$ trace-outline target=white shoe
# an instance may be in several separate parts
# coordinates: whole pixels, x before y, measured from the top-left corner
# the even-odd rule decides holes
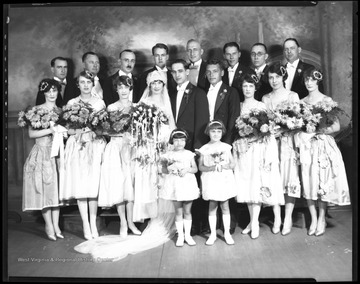
[[[176,243],[177,248],[178,247],[182,247],[184,244],[184,236],[178,236]]]
[[[209,238],[208,239],[205,244],[208,245],[213,245],[216,240],[216,235],[211,234]]]
[[[228,232],[229,233],[225,233],[224,236],[225,240],[228,245],[233,245],[235,243],[230,233]]]
[[[192,246],[196,245],[196,243],[191,236],[186,236],[185,239],[185,241],[188,245]]]
[[[250,224],[250,222],[247,226],[241,233],[245,235],[250,233],[251,229]]]

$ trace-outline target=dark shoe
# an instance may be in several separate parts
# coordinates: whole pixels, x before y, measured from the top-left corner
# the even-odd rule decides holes
[[[234,234],[235,230],[235,228],[230,228],[230,230],[229,231],[231,235]]]

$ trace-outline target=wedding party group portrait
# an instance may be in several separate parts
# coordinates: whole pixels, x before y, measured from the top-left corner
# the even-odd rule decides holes
[[[296,1],[254,2],[228,1],[221,4],[206,2],[124,2],[114,3],[72,3],[4,4],[3,134],[3,219],[3,281],[49,281],[190,282],[357,281],[358,249],[357,188],[358,155],[357,108],[357,8],[357,1]]]

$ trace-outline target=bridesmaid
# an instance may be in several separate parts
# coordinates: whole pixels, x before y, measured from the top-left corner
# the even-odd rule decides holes
[[[285,215],[283,227],[281,232],[283,236],[290,234],[293,222],[292,221],[292,215],[296,199],[301,197],[301,189],[299,175],[298,154],[295,147],[293,135],[284,134],[277,138],[280,148],[279,152],[280,158],[280,172],[282,177],[284,194],[285,194]],[[288,76],[286,69],[280,62],[276,62],[268,68],[268,78],[270,85],[272,88],[272,92],[263,96],[262,100],[269,110],[275,110],[278,105],[283,102],[299,102],[299,97],[297,93],[290,91],[285,88],[285,81]],[[280,233],[281,217],[280,205],[275,205],[274,208],[275,220],[272,232],[275,234]]]
[[[274,205],[278,206],[284,204],[284,196],[282,188],[282,182],[279,169],[278,149],[274,135],[260,139],[259,137],[249,138],[240,138],[233,143],[233,155],[235,163],[234,173],[237,186],[237,194],[236,199],[238,203],[246,203],[249,211],[250,221],[246,228],[242,232],[242,234],[247,234],[251,232],[251,238],[255,239],[259,237],[260,230],[259,221],[259,217],[262,205],[269,206]],[[240,104],[241,113],[240,118],[249,114],[252,110],[266,111],[266,105],[254,98],[255,92],[259,87],[259,81],[256,75],[245,74],[242,79],[241,85],[245,99]],[[241,145],[248,145],[245,149]]]
[[[103,163],[101,167],[101,174],[99,195],[98,202],[98,207],[111,207],[115,204],[120,218],[120,236],[126,237],[128,233],[128,228],[136,235],[140,235],[141,233],[134,224],[133,220],[134,190],[132,180],[131,164],[130,162],[131,158],[130,135],[129,130],[110,134],[111,138],[105,149]],[[119,100],[107,107],[108,112],[115,112],[119,111],[123,114],[127,114],[131,111],[132,103],[129,99],[129,95],[133,87],[132,80],[127,76],[120,76],[115,79],[114,83],[114,87],[119,95]]]
[[[62,201],[76,198],[82,221],[84,237],[89,240],[99,236],[97,229],[96,222],[98,203],[98,196],[100,181],[100,171],[103,152],[105,148],[106,142],[102,136],[98,136],[87,127],[83,129],[69,129],[68,133],[70,136],[66,143],[65,152],[65,171],[64,186],[60,188],[60,196]],[[79,75],[77,81],[81,94],[67,103],[67,107],[81,102],[90,104],[95,112],[99,111],[105,108],[105,104],[103,100],[91,95],[92,88],[94,85],[94,75],[87,71],[82,71]]]
[[[300,133],[298,142],[300,150],[301,171],[303,188],[303,196],[307,201],[311,217],[311,224],[307,235],[321,236],[325,233],[326,223],[326,211],[328,203],[339,205],[350,205],[350,199],[349,188],[344,164],[341,153],[332,135],[340,130],[340,124],[337,117],[333,123],[313,133]],[[314,68],[310,68],[305,71],[303,76],[306,87],[309,93],[302,101],[307,104],[313,106],[324,103],[333,104],[334,102],[331,98],[323,94],[319,90],[319,83],[322,79],[322,73],[318,70]],[[319,212],[317,215],[316,204],[318,205]]]
[[[51,157],[51,149],[53,138],[55,131],[53,124],[50,124],[50,128],[38,130],[36,130],[29,126],[29,137],[35,139],[35,143],[24,164],[23,187],[23,199],[22,210],[26,211],[41,210],[45,223],[45,231],[47,236],[50,240],[55,241],[59,238],[64,238],[59,226],[59,217],[60,211],[59,206],[62,205],[59,199],[58,183],[59,179],[58,173],[59,169],[57,161],[55,157]],[[39,93],[45,97],[45,102],[38,106],[41,108],[60,111],[56,106],[56,99],[60,92],[61,88],[60,84],[56,81],[52,79],[43,79],[39,85]]]

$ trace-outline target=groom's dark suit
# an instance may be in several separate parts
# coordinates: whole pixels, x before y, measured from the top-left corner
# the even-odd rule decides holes
[[[189,82],[185,89],[179,109],[178,114],[177,113],[176,106],[177,92],[176,87],[170,94],[170,99],[175,121],[178,128],[183,128],[188,132],[189,136],[189,140],[186,146],[187,149],[192,151],[199,148],[203,145],[207,143],[209,139],[204,132],[207,124],[209,120],[209,110],[207,97],[205,92],[201,89],[193,85]],[[177,120],[175,119],[177,114]]]

